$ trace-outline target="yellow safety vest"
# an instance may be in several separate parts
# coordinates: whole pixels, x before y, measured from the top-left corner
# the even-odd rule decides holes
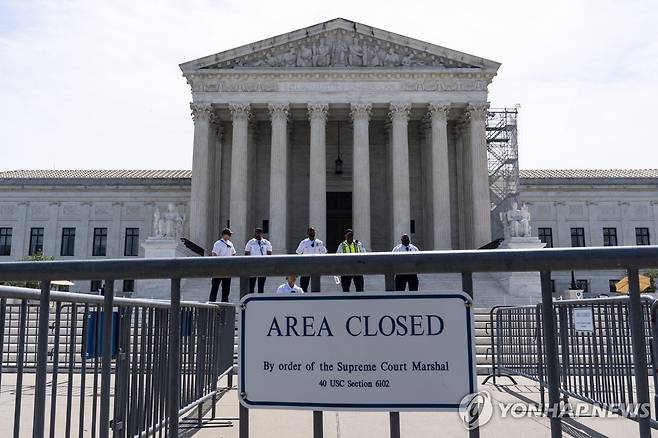
[[[359,253],[360,251],[360,245],[358,245],[357,241],[353,241],[350,245],[347,241],[343,241],[343,253]]]

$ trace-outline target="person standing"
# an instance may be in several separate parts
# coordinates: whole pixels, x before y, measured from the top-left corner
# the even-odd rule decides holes
[[[296,251],[297,254],[326,254],[327,250],[322,240],[316,239],[315,230],[312,226],[307,229],[308,237],[304,239],[300,242]],[[310,281],[310,276],[302,276],[300,280],[301,289],[305,292],[309,291],[308,290],[308,286]]]
[[[361,253],[365,253],[366,251],[361,242],[353,239],[353,230],[347,229],[344,234],[345,240],[338,245],[337,253],[348,254]],[[343,292],[350,292],[350,285],[353,281],[356,292],[362,292],[364,289],[364,279],[362,275],[350,276],[344,275],[340,277],[340,281]]]
[[[245,251],[245,256],[261,256],[272,255],[272,246],[270,242],[262,237],[263,231],[261,228],[256,228],[254,234],[254,238],[250,239],[246,244]],[[263,293],[266,277],[251,277],[249,280],[249,289],[250,293],[254,293],[256,282],[258,282],[258,293]]]
[[[288,275],[286,278],[286,282],[277,288],[277,293],[301,293],[305,292],[296,284],[296,275]]]
[[[417,274],[397,274],[395,277],[395,283],[396,291],[404,291],[408,283],[409,291],[418,291],[419,283]],[[401,237],[401,243],[393,248],[392,252],[417,252],[420,250],[415,245],[411,244],[408,234],[403,234]]]
[[[237,254],[233,243],[229,240],[232,233],[230,229],[226,228],[222,230],[221,238],[214,243],[211,256],[221,257],[234,256]],[[230,276],[225,278],[212,278],[209,301],[213,302],[216,301],[218,290],[221,283],[222,291],[221,302],[228,302],[228,298],[230,293],[231,281]]]

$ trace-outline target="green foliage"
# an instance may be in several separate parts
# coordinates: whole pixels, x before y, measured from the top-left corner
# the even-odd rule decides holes
[[[5,285],[19,287],[33,288],[37,289],[40,288],[39,281],[35,280],[30,280],[28,281],[14,281],[0,282],[1,285]],[[32,255],[24,257],[21,261],[33,262],[46,261],[51,261],[56,259],[52,256],[47,256],[45,255],[40,251]]]

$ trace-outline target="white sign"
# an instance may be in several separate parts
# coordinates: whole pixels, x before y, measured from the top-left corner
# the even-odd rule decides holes
[[[573,326],[576,331],[593,332],[594,329],[593,324],[593,313],[591,308],[573,308]]]
[[[389,292],[373,294],[253,294],[243,298],[240,325],[239,371],[239,388],[241,404],[249,408],[283,408],[323,410],[378,410],[385,411],[458,410],[460,402],[466,395],[476,392],[475,352],[471,300],[464,292],[405,294]]]

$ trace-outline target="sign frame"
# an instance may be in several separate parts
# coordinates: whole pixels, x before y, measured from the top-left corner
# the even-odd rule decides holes
[[[466,333],[468,357],[468,393],[464,395],[477,393],[477,365],[475,345],[475,325],[472,298],[463,291],[446,291],[442,292],[405,293],[393,292],[341,293],[316,293],[294,294],[249,294],[242,298],[240,305],[240,313],[238,359],[238,395],[241,405],[247,408],[312,410],[353,411],[408,411],[412,412],[429,411],[447,411],[452,412],[459,411],[461,400],[455,400],[455,403],[419,403],[415,404],[405,403],[333,403],[321,402],[317,403],[282,401],[267,401],[249,400],[248,383],[245,377],[245,328],[246,320],[245,315],[247,306],[250,302],[259,301],[311,300],[315,301],[338,300],[342,301],[357,300],[372,300],[447,299],[458,299],[463,301],[466,319]]]

